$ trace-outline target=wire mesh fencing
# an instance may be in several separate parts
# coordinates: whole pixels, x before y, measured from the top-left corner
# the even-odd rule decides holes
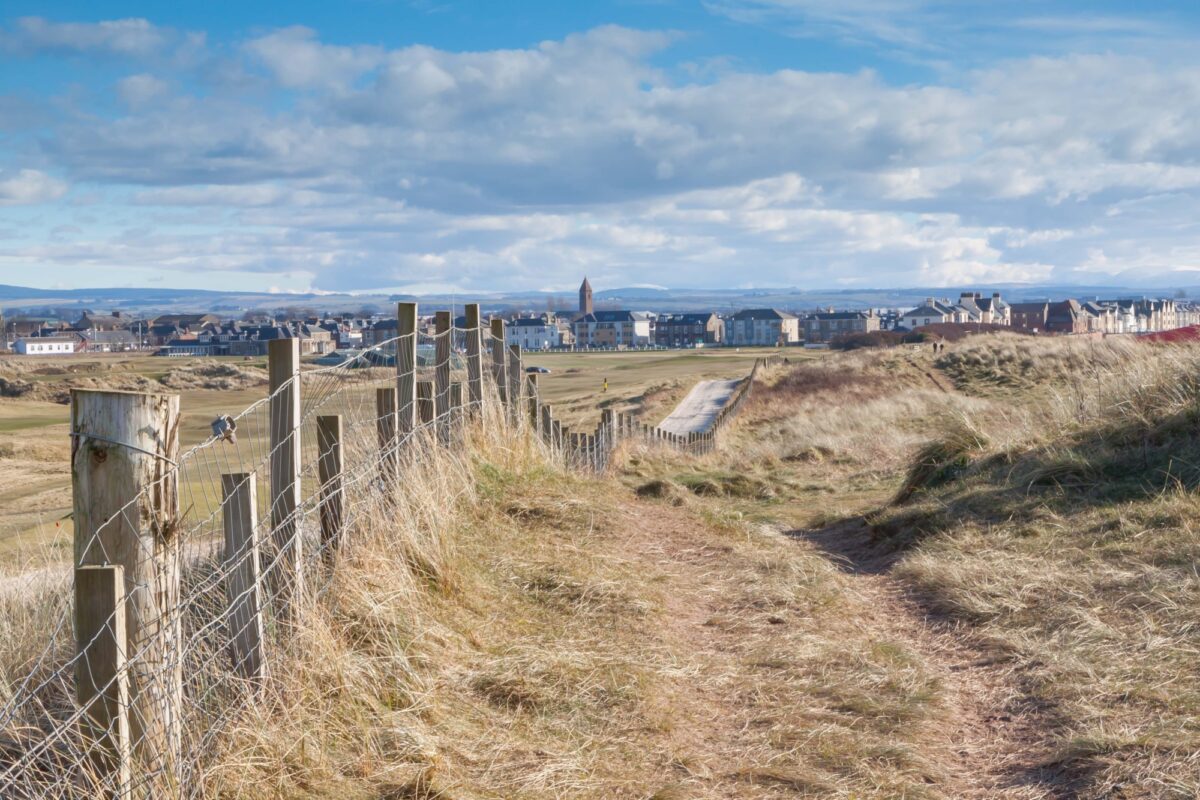
[[[214,418],[208,438],[180,452],[178,396],[76,390],[72,398],[72,460],[75,536],[72,568],[48,578],[40,601],[53,604],[45,646],[14,675],[0,675],[0,798],[196,797],[228,731],[252,710],[272,681],[272,666],[304,626],[307,610],[331,588],[336,563],[383,519],[421,516],[421,507],[405,491],[417,475],[441,471],[443,453],[463,454],[482,433],[523,438],[566,467],[592,471],[607,470],[618,443],[634,440],[703,453],[715,446],[715,432],[676,437],[608,410],[590,432],[569,431],[539,397],[536,376],[526,374],[520,348],[506,346],[503,322],[483,329],[477,304],[468,305],[465,328],[445,313],[436,314],[432,331],[419,330],[415,304],[400,304],[397,337],[371,346],[336,366],[302,368],[295,339],[270,342],[268,394],[242,410]]]
[[[370,347],[337,366],[302,370],[293,339],[270,343],[270,393],[239,412],[214,419],[211,437],[181,453],[178,447],[179,401],[169,396],[98,392],[77,392],[72,405],[72,466],[76,494],[73,597],[54,598],[59,612],[42,652],[0,688],[0,797],[199,797],[202,772],[228,726],[253,703],[270,680],[273,655],[304,622],[305,607],[328,589],[332,563],[380,513],[404,513],[404,487],[416,470],[436,469],[434,452],[469,445],[471,429],[500,429],[519,436],[531,426],[526,416],[508,411],[522,397],[501,391],[509,370],[493,371],[484,365],[487,349],[504,349],[478,328],[455,328],[440,317],[434,333],[416,331],[414,311],[409,333]]]

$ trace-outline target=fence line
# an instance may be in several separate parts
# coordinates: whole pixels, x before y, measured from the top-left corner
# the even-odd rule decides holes
[[[749,395],[760,369],[787,363],[784,357],[776,355],[756,359],[750,373],[741,381],[714,419],[705,430],[686,434],[677,434],[658,427],[644,425],[634,415],[604,410],[599,423],[590,433],[572,432],[560,426],[548,404],[538,404],[536,376],[530,375],[530,420],[541,420],[544,440],[561,453],[564,460],[571,467],[600,472],[606,470],[616,449],[623,441],[666,447],[696,455],[712,453],[718,446],[718,434],[738,412]]]
[[[433,335],[419,331],[416,303],[400,303],[397,310],[398,335],[336,366],[301,370],[294,339],[270,343],[268,394],[241,411],[214,419],[211,436],[180,454],[178,396],[78,390],[72,393],[72,466],[75,510],[74,605],[66,602],[44,648],[19,681],[0,684],[0,798],[195,797],[203,792],[200,778],[219,739],[270,683],[272,659],[304,623],[305,607],[328,588],[333,565],[375,512],[402,508],[404,483],[414,470],[437,471],[438,453],[462,448],[469,425],[499,434],[527,434],[554,459],[572,468],[603,471],[622,441],[643,441],[701,454],[715,449],[717,433],[748,395],[759,361],[707,432],[677,436],[607,409],[592,432],[569,431],[540,399],[537,376],[525,375],[520,347],[505,347],[503,321],[484,331],[477,303],[466,306],[467,328],[456,328],[449,314],[438,315]]]

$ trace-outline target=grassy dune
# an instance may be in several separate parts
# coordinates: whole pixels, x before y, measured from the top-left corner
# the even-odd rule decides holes
[[[1200,348],[990,336],[960,342],[943,355],[912,349],[825,355],[767,371],[717,452],[700,458],[627,444],[608,475],[587,477],[561,471],[525,441],[492,428],[406,486],[402,507],[378,513],[311,609],[302,635],[274,654],[270,695],[236,721],[202,770],[204,793],[224,797],[552,798],[1185,798],[1200,795],[1200,580],[1196,490],[1200,483]],[[41,603],[0,608],[0,691],[22,673],[59,601],[50,589]],[[635,397],[654,372],[649,367],[615,392]]]
[[[881,606],[902,598],[889,614],[893,630],[916,617],[943,645],[922,650],[926,670],[963,685],[942,720],[966,742],[951,771],[975,771],[980,779],[937,789],[940,796],[1017,797],[1192,797],[1200,795],[1200,683],[1194,657],[1200,646],[1200,582],[1194,569],[1200,550],[1196,490],[1200,485],[1200,349],[1113,340],[1042,339],[1001,335],[965,341],[938,358],[925,352],[891,351],[838,356],[771,375],[729,437],[729,449],[706,462],[668,461],[645,466],[630,481],[667,480],[693,499],[791,530],[800,543],[824,552],[874,591]],[[938,669],[947,646],[967,646]],[[922,651],[920,635],[906,641]]]

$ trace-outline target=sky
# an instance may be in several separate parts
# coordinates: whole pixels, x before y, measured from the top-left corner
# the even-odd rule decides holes
[[[675,288],[867,288],[1027,283],[1200,286],[1200,8],[1194,3],[931,0],[605,0],[585,3],[368,0],[176,3],[7,0],[0,8],[0,283],[45,287],[171,287],[266,291],[439,292],[574,289],[585,273],[597,289],[645,285]]]

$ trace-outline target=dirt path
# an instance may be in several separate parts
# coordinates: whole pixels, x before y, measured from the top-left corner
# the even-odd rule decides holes
[[[858,589],[871,599],[872,624],[907,643],[934,670],[945,688],[951,724],[941,733],[948,774],[954,776],[953,797],[1025,800],[1075,797],[1069,776],[1055,765],[1051,737],[1062,725],[1054,710],[1034,698],[1030,690],[1031,678],[1011,654],[967,628],[932,611],[919,595],[890,573],[896,556],[881,555],[870,544],[868,527],[859,519],[818,531],[796,531],[789,534],[818,548],[854,579]]]
[[[1039,800],[1074,796],[1056,773],[1041,766],[1053,759],[1045,735],[1056,726],[1052,710],[1033,703],[1018,665],[971,633],[932,615],[888,571],[892,564],[869,556],[865,528],[792,535],[811,543],[817,551],[802,557],[835,561],[852,581],[854,618],[815,618],[803,600],[795,606],[784,582],[772,584],[770,576],[798,543],[779,536],[777,546],[722,540],[687,511],[661,502],[631,501],[620,509],[620,549],[659,577],[665,590],[666,620],[660,633],[680,657],[681,679],[670,701],[672,772],[663,785],[664,797],[729,798],[817,797],[889,797],[888,789],[875,795],[826,778],[812,768],[824,720],[861,700],[866,710],[847,730],[876,727],[887,714],[887,698],[872,698],[869,684],[822,705],[827,688],[860,678],[862,673],[839,672],[843,665],[823,661],[813,651],[844,638],[848,654],[898,645],[915,656],[939,695],[935,721],[914,721],[893,741],[883,725],[875,739],[852,743],[836,737],[839,758],[867,761],[880,745],[918,748],[922,763],[929,764],[934,796],[962,800]],[[790,751],[788,742],[805,742],[804,749]]]

